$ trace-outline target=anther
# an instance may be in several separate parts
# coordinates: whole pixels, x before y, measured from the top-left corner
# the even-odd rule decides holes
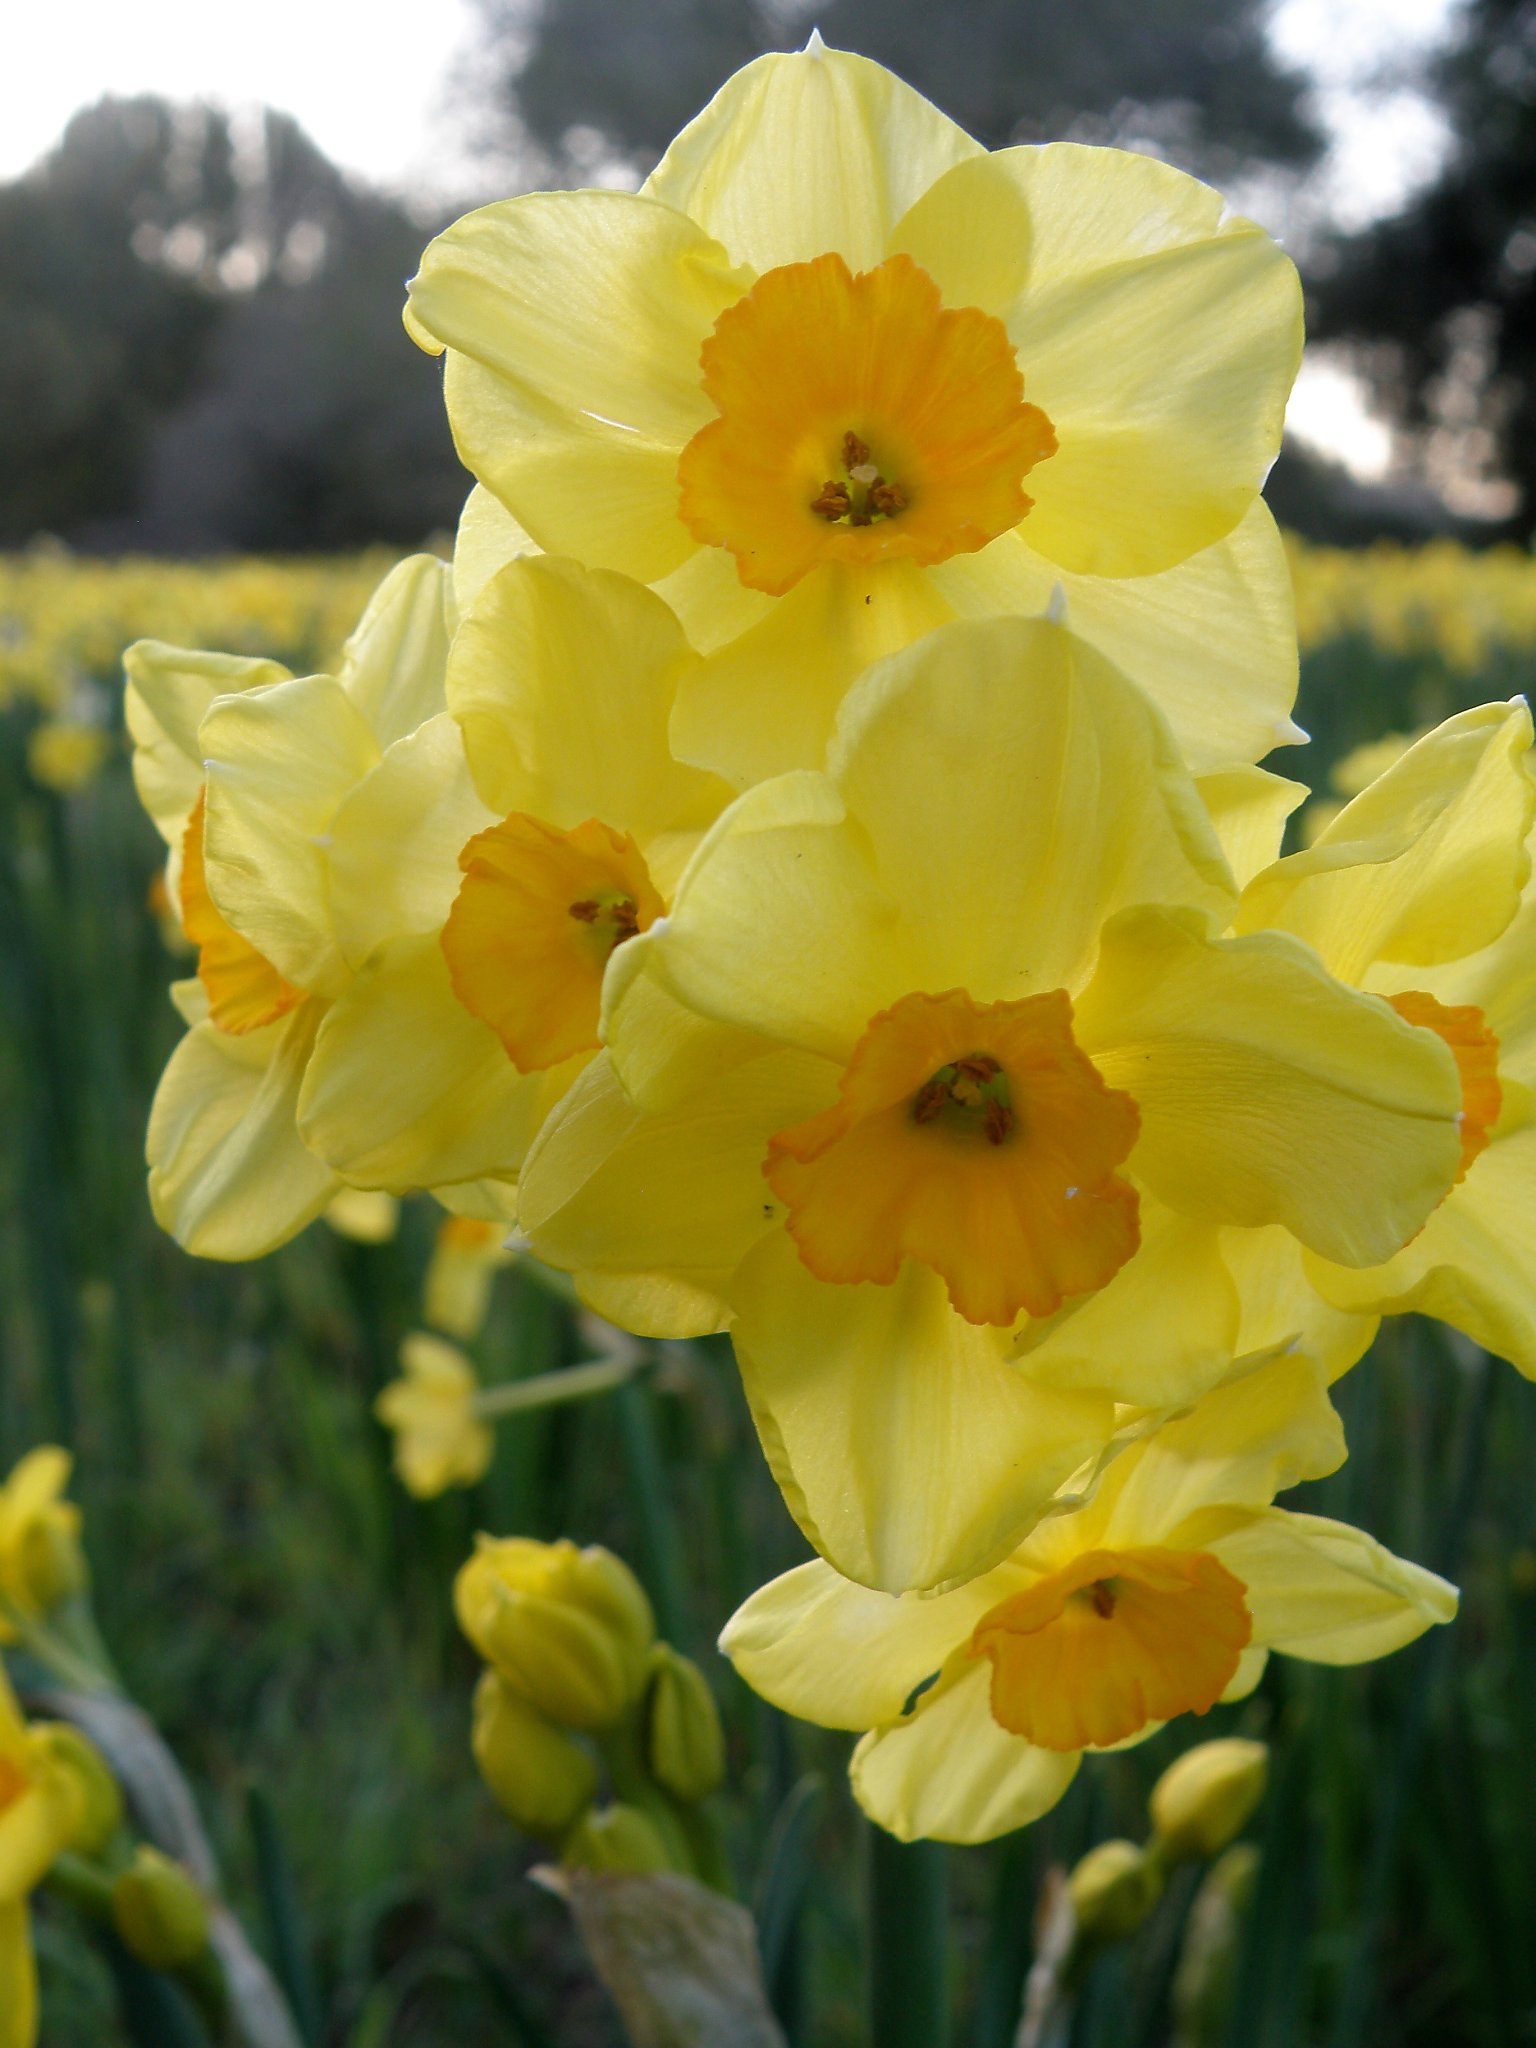
[[[1096,1614],[1105,1619],[1112,1618],[1117,1604],[1111,1582],[1104,1580],[1094,1582],[1088,1590],[1090,1599]]]

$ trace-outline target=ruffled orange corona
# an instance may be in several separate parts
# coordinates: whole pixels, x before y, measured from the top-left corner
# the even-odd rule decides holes
[[[1002,321],[973,307],[945,308],[929,274],[903,254],[855,275],[836,253],[772,269],[719,318],[701,353],[704,390],[721,415],[694,435],[679,459],[680,514],[696,540],[730,549],[744,584],[779,596],[826,560],[864,565],[903,558],[927,567],[981,547],[1018,524],[1031,505],[1021,479],[1057,447],[1051,423],[1039,408],[1023,401],[1024,381]]]
[[[285,980],[261,953],[229,925],[217,908],[207,888],[203,848],[206,794],[200,791],[183,833],[180,893],[183,927],[189,941],[199,949],[197,973],[209,1000],[209,1018],[216,1028],[231,1036],[240,1036],[273,1022],[294,1008],[306,993]]]
[[[1462,1089],[1462,1109],[1460,1114],[1461,1158],[1455,1181],[1460,1183],[1477,1157],[1485,1150],[1502,1108],[1503,1093],[1498,1073],[1499,1040],[1486,1024],[1482,1011],[1474,1005],[1445,1005],[1426,992],[1409,990],[1387,997],[1389,1004],[1407,1023],[1434,1031],[1450,1049],[1455,1059]]]
[[[441,939],[455,991],[463,1005],[497,1032],[518,1070],[527,1073],[549,1068],[578,1053],[596,1048],[603,974],[614,947],[650,926],[665,909],[634,839],[592,818],[567,832],[528,814],[516,813],[469,841],[459,857],[464,877]]]
[[[992,1660],[991,1712],[999,1726],[1045,1749],[1067,1751],[1124,1741],[1151,1722],[1209,1710],[1231,1681],[1253,1630],[1242,1582],[1209,1553],[1151,1547],[1085,1552],[1065,1567],[991,1609],[974,1628],[971,1653]]]
[[[787,1225],[805,1265],[824,1281],[892,1283],[907,1256],[928,1265],[943,1278],[957,1313],[974,1324],[1009,1325],[1021,1313],[1048,1316],[1068,1297],[1101,1287],[1135,1253],[1139,1240],[1137,1194],[1112,1170],[1128,1157],[1139,1130],[1139,1112],[1130,1095],[1108,1087],[1072,1038],[1070,1000],[1064,990],[984,1006],[953,989],[941,995],[911,994],[872,1020],[842,1077],[834,1106],[772,1138],[763,1172],[788,1210]]]

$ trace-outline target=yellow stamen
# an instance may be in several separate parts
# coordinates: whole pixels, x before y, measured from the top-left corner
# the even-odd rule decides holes
[[[988,1611],[972,1634],[971,1653],[992,1660],[991,1711],[998,1725],[1044,1748],[1066,1751],[1121,1742],[1147,1725],[1186,1712],[1202,1714],[1215,1704],[1232,1678],[1253,1630],[1242,1583],[1209,1553],[1147,1547],[1116,1551],[1092,1551]]]
[[[836,253],[767,271],[718,321],[701,354],[704,390],[720,412],[685,447],[678,468],[680,515],[699,541],[731,550],[745,585],[780,595],[822,561],[863,565],[903,558],[928,566],[981,547],[1022,520],[1031,505],[1021,479],[1056,447],[1049,419],[1023,398],[1023,380],[1003,323],[976,308],[945,308],[930,276],[903,254],[855,276]]]
[[[204,862],[205,792],[200,792],[184,830],[180,884],[182,923],[188,940],[199,949],[197,975],[208,997],[210,1021],[223,1033],[238,1037],[278,1019],[302,1001],[305,992],[288,983],[269,962],[222,917],[208,892]]]
[[[441,938],[455,992],[467,1008],[495,1030],[520,1072],[537,1072],[597,1046],[602,981],[608,958],[617,946],[649,926],[665,908],[632,838],[594,819],[565,832],[540,819],[516,813],[470,841],[459,856],[464,878]]]
[[[908,1256],[940,1273],[956,1311],[973,1323],[1009,1326],[1021,1313],[1048,1316],[1068,1297],[1102,1286],[1134,1253],[1139,1240],[1136,1191],[1114,1173],[1136,1140],[1140,1117],[1130,1095],[1108,1088],[1072,1038],[1070,1002],[1064,990],[987,1006],[956,989],[941,995],[911,994],[871,1021],[840,1081],[837,1103],[772,1138],[763,1172],[788,1211],[785,1222],[808,1269],[827,1282],[891,1284]]]

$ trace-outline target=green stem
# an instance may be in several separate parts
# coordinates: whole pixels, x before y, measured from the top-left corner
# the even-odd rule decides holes
[[[543,1373],[519,1380],[507,1381],[481,1391],[474,1399],[474,1413],[485,1421],[523,1411],[589,1398],[626,1385],[648,1361],[642,1356],[631,1359],[601,1360]]]
[[[870,2048],[948,2048],[950,2032],[947,1851],[939,1844],[925,1842],[903,1845],[877,1827],[868,1832],[868,2011]]]

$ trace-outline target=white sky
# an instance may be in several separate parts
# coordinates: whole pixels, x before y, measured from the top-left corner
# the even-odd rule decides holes
[[[224,0],[53,0],[26,8],[12,0],[0,78],[0,179],[16,176],[55,142],[72,112],[105,93],[153,92],[175,98],[205,97],[231,105],[261,101],[292,113],[333,160],[387,187],[470,199],[483,177],[462,152],[446,107],[450,71],[473,44],[470,0],[263,0],[255,8]],[[1370,98],[1362,90],[1384,66],[1409,58],[1443,33],[1459,0],[1278,0],[1272,32],[1281,55],[1315,75],[1320,112],[1337,139],[1318,182],[1316,202],[1348,226],[1386,210],[1433,167],[1444,137],[1434,113],[1406,89]],[[1382,474],[1391,458],[1390,435],[1364,412],[1356,382],[1336,365],[1308,363],[1293,406],[1292,425],[1364,474]]]

